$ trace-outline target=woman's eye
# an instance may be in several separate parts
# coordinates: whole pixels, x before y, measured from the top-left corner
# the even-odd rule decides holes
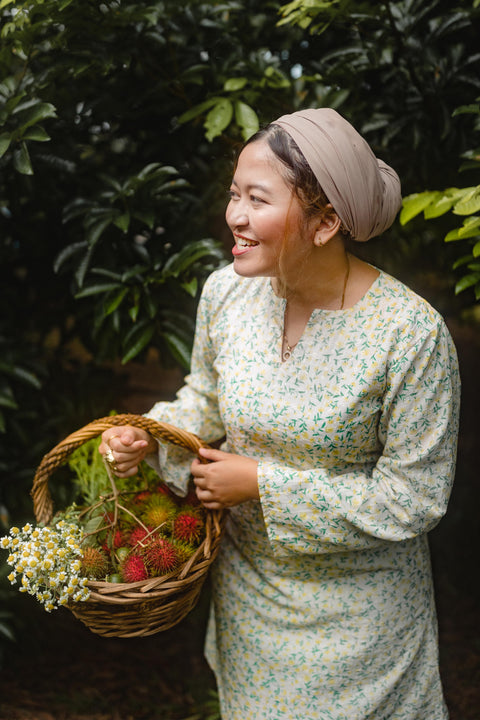
[[[230,190],[227,191],[227,195],[230,200],[234,199],[238,197],[238,195],[236,192],[236,191],[230,189]]]
[[[256,203],[263,203],[264,201],[260,198],[256,196],[252,195],[250,197],[251,202]]]

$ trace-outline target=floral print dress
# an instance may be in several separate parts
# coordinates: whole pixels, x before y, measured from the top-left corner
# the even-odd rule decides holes
[[[447,717],[438,670],[437,629],[427,534],[445,513],[453,480],[458,426],[459,380],[455,349],[442,318],[428,303],[383,271],[360,301],[341,312],[315,309],[289,361],[280,361],[285,300],[274,295],[269,278],[241,278],[228,266],[212,274],[206,283],[199,307],[191,372],[174,403],[158,403],[147,415],[193,431],[208,442],[226,436],[223,449],[258,459],[260,500],[243,503],[230,510],[225,536],[212,573],[212,608],[206,643],[206,656],[217,677],[223,720],[443,720]],[[165,478],[184,495],[191,461],[180,448],[160,444],[159,460]]]

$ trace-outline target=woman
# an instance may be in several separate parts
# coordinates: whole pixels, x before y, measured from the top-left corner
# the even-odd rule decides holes
[[[424,301],[398,281],[346,252],[346,237],[362,242],[385,231],[392,223],[402,201],[397,174],[377,158],[355,129],[332,109],[316,109],[286,115],[253,137],[240,152],[225,217],[234,237],[233,264],[214,273],[206,282],[199,308],[191,372],[174,403],[157,403],[148,415],[190,430],[208,442],[227,437],[222,450],[200,450],[210,464],[185,461],[183,450],[159,444],[141,430],[125,427],[106,430],[101,448],[126,478],[145,456],[157,456],[163,475],[180,494],[185,494],[191,469],[199,498],[207,508],[230,508],[227,531],[213,572],[212,611],[206,641],[206,656],[217,677],[223,720],[441,720],[447,717],[439,676],[435,612],[427,536],[446,510],[454,471],[458,417],[459,382],[455,351],[442,318]]]

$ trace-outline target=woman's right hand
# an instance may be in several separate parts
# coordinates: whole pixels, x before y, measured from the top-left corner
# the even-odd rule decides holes
[[[157,444],[154,438],[146,431],[131,425],[122,425],[109,428],[102,433],[102,441],[99,447],[99,451],[109,463],[114,473],[119,477],[128,477],[137,473],[139,463],[144,460],[147,455],[156,452]]]

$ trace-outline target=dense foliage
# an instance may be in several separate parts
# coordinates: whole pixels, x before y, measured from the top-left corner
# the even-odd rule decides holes
[[[294,0],[286,5],[270,0],[104,0],[0,0],[0,282],[0,431],[3,435],[0,453],[0,517],[30,516],[30,506],[25,501],[36,463],[58,437],[113,408],[118,391],[111,370],[113,362],[143,361],[148,353],[164,366],[175,363],[188,367],[195,306],[204,277],[224,259],[223,207],[235,150],[258,126],[283,113],[305,106],[331,106],[338,109],[364,133],[376,152],[399,171],[406,195],[458,185],[459,157],[473,147],[474,113],[455,113],[456,108],[477,102],[479,94],[478,0],[404,0],[376,3],[347,0]],[[431,278],[431,292],[441,310],[452,309],[450,266],[457,256],[441,240],[450,227],[427,225],[418,218],[404,227],[396,223],[389,242],[371,247],[382,264],[415,283],[419,276]],[[478,185],[478,166],[470,165],[464,186]]]

